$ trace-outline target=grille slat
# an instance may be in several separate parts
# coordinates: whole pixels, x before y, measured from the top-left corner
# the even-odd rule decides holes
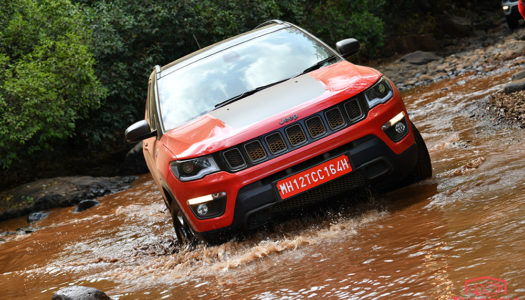
[[[326,129],[321,118],[319,116],[315,116],[315,117],[308,119],[305,123],[309,133],[312,138],[316,138],[323,135],[326,133]]]
[[[283,138],[279,132],[276,132],[271,134],[266,137],[266,142],[271,153],[273,154],[277,154],[282,152],[286,150],[287,148],[286,144]]]
[[[351,100],[345,103],[344,106],[350,120],[353,122],[360,119],[363,115],[363,113],[360,105],[358,100],[356,99],[351,99]]]
[[[230,168],[233,170],[239,169],[246,165],[243,157],[238,148],[233,148],[223,152],[224,157]]]
[[[334,107],[334,108],[327,110],[325,114],[328,122],[328,124],[332,130],[334,130],[340,128],[345,125],[345,122],[341,112],[338,107]]]
[[[253,141],[246,144],[245,145],[245,149],[248,156],[252,162],[257,162],[265,159],[266,157],[266,153],[264,149],[259,141]]]
[[[307,141],[306,136],[302,128],[299,124],[295,124],[285,129],[288,139],[291,145],[296,146],[306,142]]]

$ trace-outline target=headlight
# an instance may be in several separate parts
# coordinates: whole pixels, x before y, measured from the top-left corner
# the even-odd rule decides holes
[[[379,104],[384,103],[390,99],[393,95],[393,90],[389,83],[383,76],[380,80],[367,90],[365,91],[365,95],[368,102],[369,108],[371,108]]]
[[[184,181],[189,181],[199,179],[209,174],[216,172],[220,170],[218,166],[211,155],[198,158],[178,161],[174,161],[170,163],[170,167],[172,172],[179,180]]]

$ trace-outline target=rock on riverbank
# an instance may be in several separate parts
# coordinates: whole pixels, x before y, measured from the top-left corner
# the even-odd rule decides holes
[[[129,187],[136,178],[135,176],[115,177],[101,177],[79,176],[71,177],[59,177],[39,180],[34,182],[28,183],[0,193],[0,221],[28,214],[37,211],[58,207],[70,206],[78,203],[83,200],[90,199],[119,191]]]

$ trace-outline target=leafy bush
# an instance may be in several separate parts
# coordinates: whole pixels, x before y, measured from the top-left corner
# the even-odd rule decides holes
[[[72,136],[76,126],[76,121],[86,115],[91,110],[98,107],[104,92],[93,70],[94,60],[86,45],[90,35],[83,23],[83,17],[79,10],[67,0],[34,1],[30,0],[11,0],[0,3],[0,146],[1,152],[0,167],[6,169],[15,161],[23,158],[36,151],[51,148],[53,143]]]
[[[312,1],[307,5],[312,7],[312,14],[305,14],[306,18],[304,22],[305,27],[333,46],[338,40],[349,37],[353,37],[357,39],[361,42],[361,52],[369,57],[374,56],[376,52],[383,44],[383,31],[384,23],[381,16],[385,0],[330,0],[326,1]]]

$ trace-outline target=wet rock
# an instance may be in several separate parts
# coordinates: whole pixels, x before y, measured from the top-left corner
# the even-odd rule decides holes
[[[38,211],[40,212],[35,212],[30,214],[27,218],[27,222],[30,223],[34,222],[39,221],[47,217],[50,213],[51,212]]]
[[[25,227],[19,228],[16,229],[16,234],[19,235],[23,235],[31,233],[35,231],[35,228],[34,228],[30,226],[29,227]]]
[[[523,71],[520,71],[516,73],[512,76],[512,80],[514,81],[515,80],[519,80],[525,78],[525,70],[521,70]]]
[[[400,61],[405,62],[416,65],[421,65],[426,64],[432,61],[435,61],[440,59],[441,58],[432,52],[420,51],[416,51],[403,56],[400,60]]]
[[[432,81],[434,78],[432,76],[425,74],[424,74],[420,76],[419,79],[421,81]]]
[[[55,300],[110,300],[110,298],[103,292],[95,288],[82,286],[69,286],[71,287],[66,287],[59,290],[53,295],[52,299]]]
[[[141,174],[148,173],[149,171],[146,164],[143,153],[142,146],[142,141],[138,143],[126,154],[124,162],[121,168],[124,173],[131,174]]]
[[[135,176],[113,177],[71,176],[73,177],[59,177],[39,180],[34,182],[28,183],[0,193],[0,220],[3,220],[20,216],[31,213],[56,207],[62,207],[74,205],[83,200],[119,191],[128,188],[136,178]]]
[[[75,211],[76,213],[81,212],[99,204],[99,202],[93,199],[89,199],[87,200],[82,200],[78,205]]]
[[[509,83],[504,86],[504,92],[507,94],[523,90],[525,90],[525,79],[520,79],[522,80],[516,80]]]

